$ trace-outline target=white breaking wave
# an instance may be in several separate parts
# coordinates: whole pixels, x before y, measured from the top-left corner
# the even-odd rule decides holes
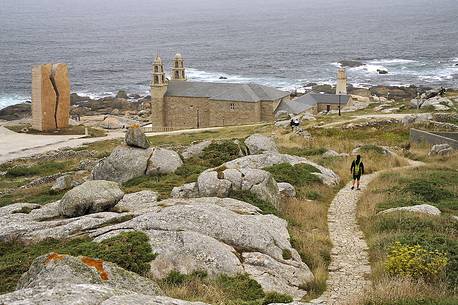
[[[381,65],[397,65],[404,64],[414,63],[418,62],[414,60],[402,59],[375,59],[367,62],[368,64]]]
[[[17,95],[10,95],[8,96],[0,96],[0,109],[2,109],[8,106],[16,104],[27,101],[28,99],[30,102],[30,97]]]

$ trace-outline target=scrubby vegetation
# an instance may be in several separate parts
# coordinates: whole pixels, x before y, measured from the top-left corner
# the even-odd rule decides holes
[[[320,171],[313,166],[308,164],[300,164],[292,165],[288,163],[283,163],[264,168],[264,169],[272,174],[273,178],[278,182],[286,182],[291,184],[296,187],[304,186],[312,182],[319,182],[320,180],[318,176],[312,174]]]
[[[458,221],[451,216],[458,214],[458,173],[456,169],[457,159],[452,157],[447,162],[384,174],[374,181],[363,196],[359,204],[358,215],[360,224],[365,234],[369,246],[373,280],[377,287],[359,303],[361,304],[455,304],[458,300],[456,295],[458,284]],[[418,204],[429,204],[437,207],[443,212],[441,216],[431,216],[422,214],[405,212],[382,214],[376,213],[389,208],[416,205]],[[389,294],[380,292],[397,282],[409,285],[411,290],[408,295],[396,289]]]
[[[66,240],[47,240],[34,244],[26,246],[12,242],[8,243],[0,242],[0,285],[0,294],[6,293],[14,290],[17,282],[22,274],[27,271],[34,259],[39,256],[52,252],[77,256],[86,256],[96,258],[115,263],[128,270],[144,275],[149,271],[150,267],[149,262],[154,259],[156,255],[152,251],[152,249],[148,241],[148,237],[142,232],[127,232],[98,243],[92,241],[88,238],[81,238]]]
[[[278,212],[276,208],[269,203],[259,198],[259,197],[252,193],[248,191],[239,191],[231,190],[228,196],[229,197],[231,198],[240,200],[251,204],[257,207],[261,210],[263,214],[269,214],[278,215]]]
[[[261,305],[273,303],[287,303],[292,302],[292,298],[287,295],[276,293],[265,293],[259,283],[245,274],[241,274],[233,276],[224,275],[220,275],[216,277],[208,277],[206,272],[196,272],[186,275],[173,271],[163,280],[160,283],[161,288],[169,295],[176,298],[194,301],[200,301],[218,305]]]

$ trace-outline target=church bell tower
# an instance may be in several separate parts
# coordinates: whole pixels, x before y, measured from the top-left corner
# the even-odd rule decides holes
[[[166,113],[165,100],[164,96],[167,91],[167,87],[168,83],[165,75],[164,66],[161,59],[159,55],[157,55],[153,63],[152,79],[151,86],[151,103],[152,121],[153,127],[157,128],[166,127]]]
[[[186,76],[185,71],[184,62],[183,58],[181,54],[177,53],[174,58],[173,62],[172,73],[172,79],[175,80],[186,80]]]
[[[347,78],[345,68],[342,67],[338,69],[337,76],[336,95],[346,95],[347,93]]]

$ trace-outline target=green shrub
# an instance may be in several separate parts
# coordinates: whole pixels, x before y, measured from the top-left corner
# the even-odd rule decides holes
[[[155,256],[148,241],[148,237],[143,232],[127,232],[106,240],[100,243],[93,242],[87,238],[79,238],[68,240],[55,240],[51,239],[42,241],[38,243],[26,246],[20,243],[8,242],[9,243],[0,242],[0,285],[0,294],[13,291],[21,275],[28,270],[31,264],[36,257],[52,252],[77,256],[87,256],[113,262],[128,270],[136,272],[140,274],[145,274],[150,268],[149,263]]]
[[[404,190],[412,193],[429,202],[436,202],[441,200],[451,198],[455,195],[449,191],[436,186],[436,183],[422,179],[413,179],[405,186]]]
[[[223,289],[224,293],[232,300],[251,301],[264,298],[265,295],[261,286],[258,282],[252,279],[246,274],[241,274],[234,276],[220,275],[216,280],[219,285]]]
[[[194,176],[195,178],[199,177],[197,176],[208,168],[204,166],[199,164],[195,164],[187,162],[186,161],[183,165],[176,170],[175,174],[179,176],[186,177]]]
[[[321,196],[318,192],[314,191],[307,191],[306,194],[306,198],[312,200],[317,200],[321,198]]]
[[[291,296],[274,292],[268,292],[270,293],[266,293],[265,297],[262,303],[262,305],[265,305],[273,303],[289,303],[293,301],[293,299]]]
[[[254,194],[248,191],[241,191],[231,190],[229,193],[228,197],[249,203],[257,207],[261,210],[263,214],[272,214],[277,215],[278,213],[277,209],[269,203],[259,198]]]
[[[400,242],[395,242],[390,249],[388,257],[385,263],[385,269],[391,276],[408,276],[416,279],[421,278],[428,280],[432,280],[436,279],[442,275],[448,263],[448,259],[446,254],[438,251],[430,251],[419,245],[410,246],[401,244]]]
[[[296,187],[304,186],[312,182],[319,182],[321,178],[311,173],[319,172],[319,170],[312,166],[308,164],[300,164],[292,165],[288,163],[281,163],[263,169],[272,174],[273,178],[278,182],[286,182],[291,184]]]
[[[224,141],[210,144],[207,148],[205,148],[202,155],[200,159],[209,167],[215,167],[220,165],[224,163],[235,159],[239,157],[240,150],[237,144],[229,140]]]
[[[11,177],[34,176],[45,176],[55,174],[64,170],[67,166],[64,162],[48,161],[50,162],[45,162],[32,165],[31,166],[19,165],[12,167],[7,170],[6,176]]]

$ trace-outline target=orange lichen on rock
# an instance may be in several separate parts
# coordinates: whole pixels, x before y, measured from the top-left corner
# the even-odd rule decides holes
[[[103,265],[103,260],[100,260],[88,257],[82,257],[81,260],[83,263],[90,267],[94,267],[97,271],[99,274],[101,279],[104,280],[108,280],[108,274],[104,268]]]
[[[132,129],[136,128],[140,128],[140,125],[138,124],[133,124],[128,128],[134,128]]]
[[[59,260],[63,260],[64,258],[64,256],[54,252],[50,253],[47,257],[46,262],[45,260],[45,264],[47,264],[51,261]]]

